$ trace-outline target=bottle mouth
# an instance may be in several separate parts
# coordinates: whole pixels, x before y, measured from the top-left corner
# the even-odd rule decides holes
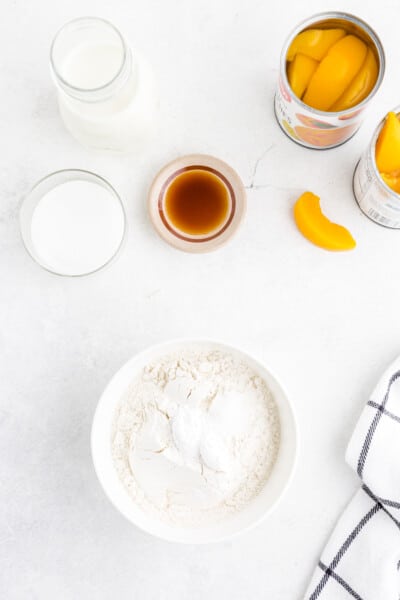
[[[110,96],[125,83],[131,70],[132,58],[130,49],[119,30],[107,20],[97,17],[82,17],[70,21],[63,25],[56,34],[50,47],[50,62],[52,74],[56,83],[66,94],[79,100],[94,102],[105,99]],[[78,82],[66,72],[65,65],[71,55],[81,46],[99,45],[100,44],[109,45],[118,50],[120,57],[108,74],[101,83],[95,84]]]

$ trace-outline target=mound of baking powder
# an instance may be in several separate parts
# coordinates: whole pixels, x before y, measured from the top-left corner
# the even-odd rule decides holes
[[[280,437],[279,411],[266,384],[249,365],[226,352],[189,349],[178,355],[169,355],[148,365],[132,384],[117,408],[112,429],[112,454],[115,467],[122,482],[137,505],[165,521],[188,526],[212,522],[239,510],[257,495],[270,475],[278,452]]]

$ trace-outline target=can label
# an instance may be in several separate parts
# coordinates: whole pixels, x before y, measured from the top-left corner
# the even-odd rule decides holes
[[[277,91],[275,97],[275,111],[278,122],[287,135],[295,141],[306,147],[317,149],[336,147],[349,139],[361,125],[364,108],[354,110],[343,114],[335,113],[317,114],[305,106],[287,87],[280,76]]]
[[[376,173],[373,167],[368,149],[361,158],[354,172],[353,187],[355,198],[361,210],[372,220],[381,225],[391,228],[400,229],[400,196],[390,191],[386,187],[381,179]]]

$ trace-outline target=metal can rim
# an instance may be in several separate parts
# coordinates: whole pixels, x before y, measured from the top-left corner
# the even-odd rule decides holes
[[[331,11],[316,14],[302,21],[294,28],[286,39],[282,49],[280,61],[280,75],[284,78],[284,83],[291,97],[297,101],[300,105],[312,113],[320,116],[329,117],[341,116],[346,115],[364,108],[377,92],[382,82],[385,73],[386,63],[385,55],[382,43],[379,37],[368,23],[356,16],[350,13]],[[342,19],[350,22],[361,28],[370,37],[376,48],[379,59],[379,70],[377,79],[373,88],[366,98],[356,105],[342,111],[333,112],[316,109],[304,103],[292,90],[287,77],[286,60],[287,52],[294,37],[304,30],[309,26],[324,20],[330,19]]]

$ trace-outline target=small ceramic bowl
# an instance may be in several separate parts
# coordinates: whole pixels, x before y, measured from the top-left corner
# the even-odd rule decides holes
[[[231,538],[261,522],[275,508],[289,484],[293,474],[298,452],[298,437],[294,411],[286,393],[280,384],[265,366],[249,355],[233,347],[217,342],[205,340],[176,340],[154,346],[138,354],[131,359],[114,375],[100,398],[93,421],[91,437],[92,456],[96,473],[105,492],[111,502],[128,520],[139,528],[155,536],[174,542],[197,544],[216,542]],[[166,523],[147,513],[137,506],[120,481],[114,466],[111,451],[111,430],[115,409],[122,396],[134,378],[148,363],[169,353],[175,353],[192,346],[200,348],[214,349],[229,353],[245,362],[265,380],[271,391],[279,411],[281,431],[281,439],[277,458],[270,476],[259,494],[248,504],[239,511],[216,523],[199,527],[180,527]]]
[[[198,253],[208,252],[216,249],[228,242],[238,229],[246,213],[246,192],[243,184],[238,174],[224,161],[209,155],[194,154],[181,157],[164,166],[155,178],[150,188],[148,196],[148,210],[151,221],[158,234],[168,243],[176,248],[187,252]],[[191,170],[202,170],[209,171],[220,179],[226,188],[229,196],[229,214],[219,229],[203,236],[192,236],[175,228],[169,220],[165,210],[165,199],[168,188],[172,181],[182,173]]]

